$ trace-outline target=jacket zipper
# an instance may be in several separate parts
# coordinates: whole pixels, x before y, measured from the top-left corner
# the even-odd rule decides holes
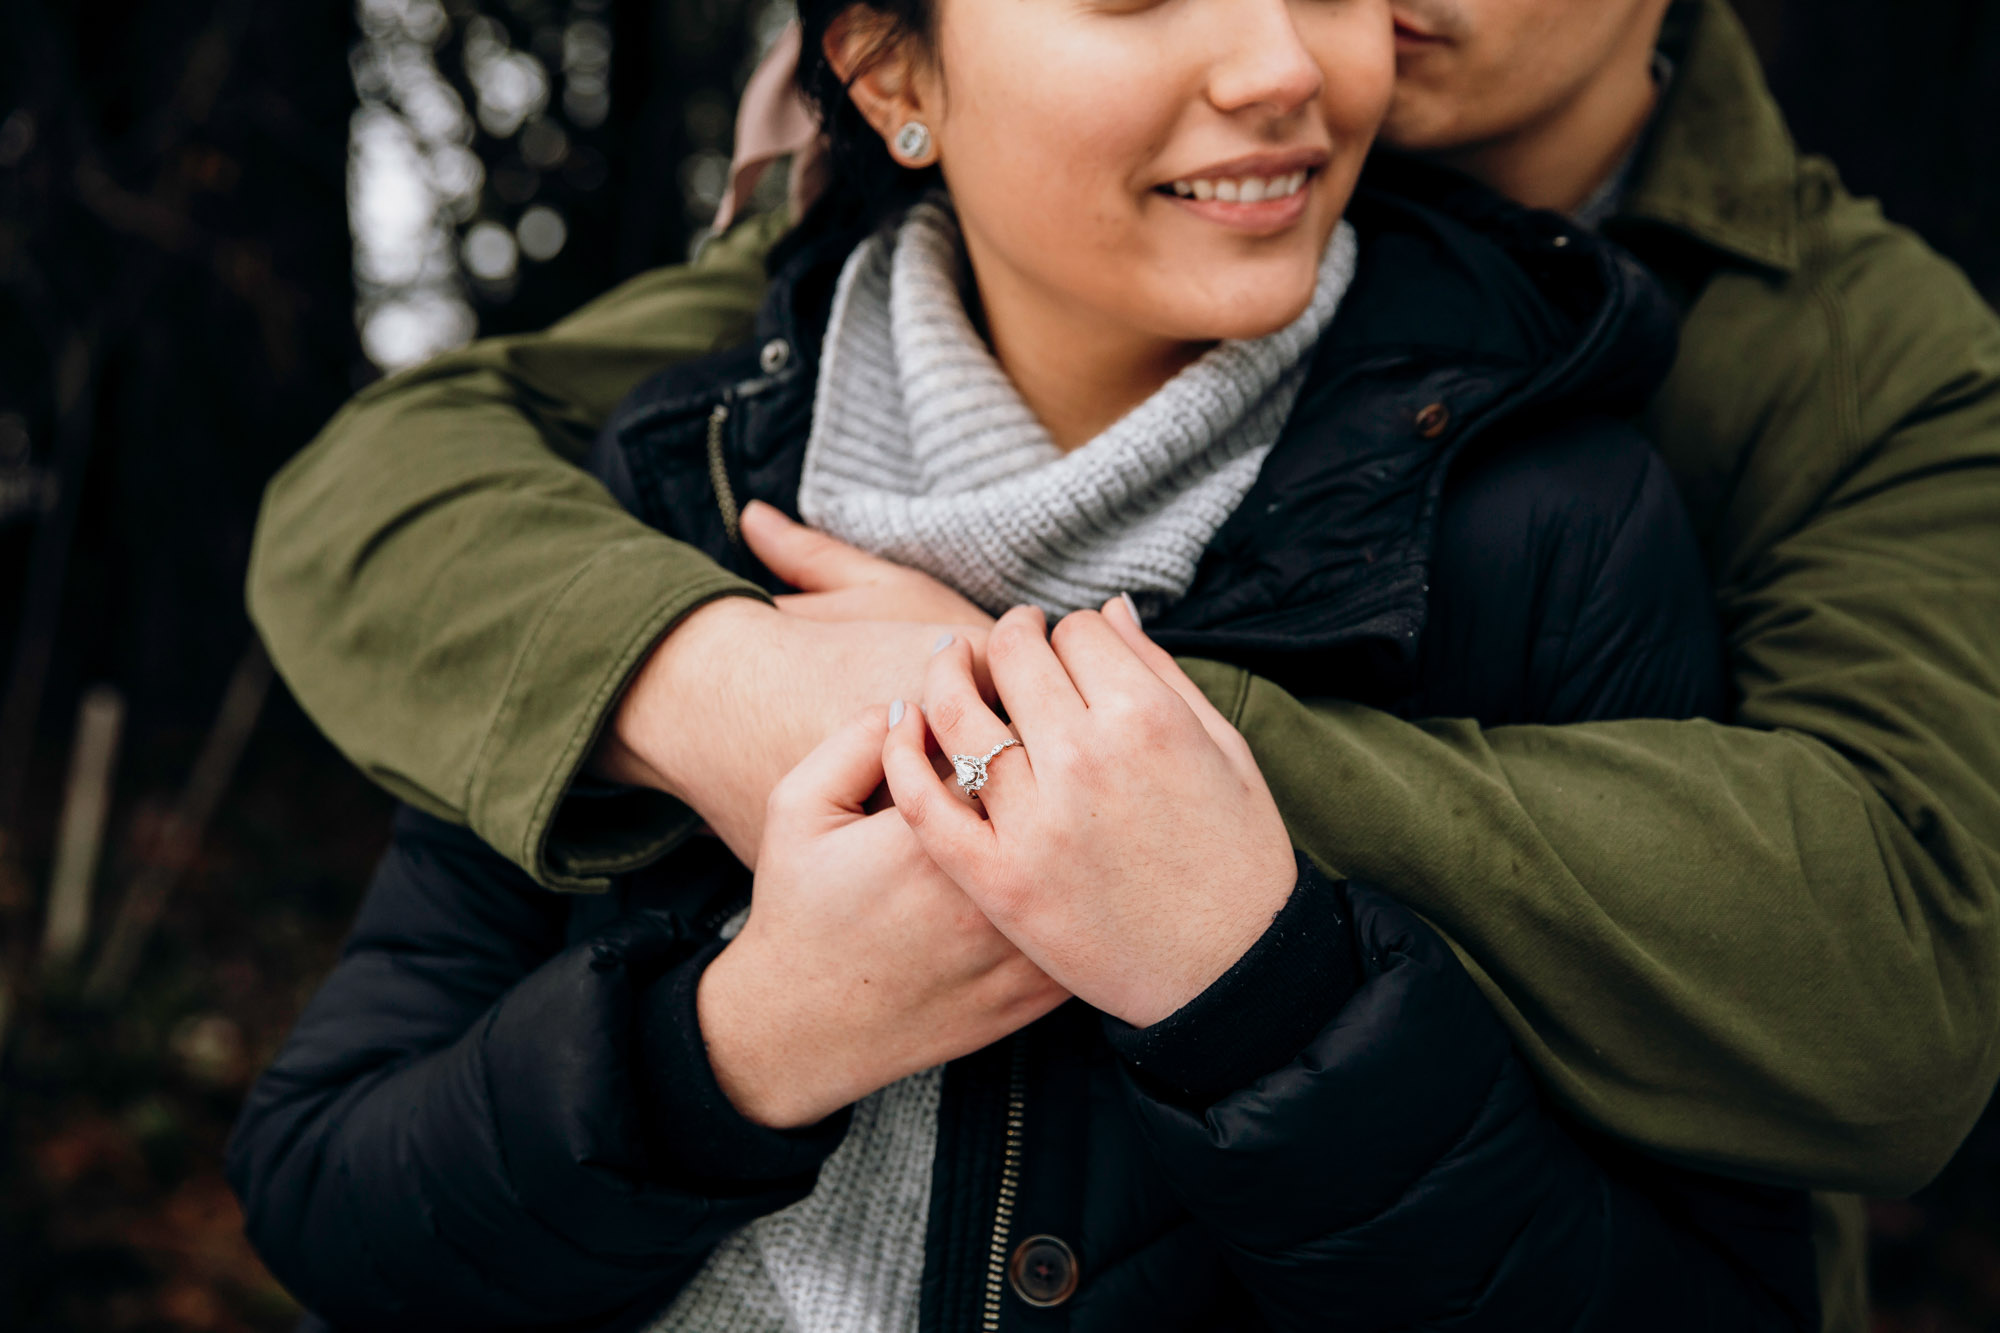
[[[1027,1050],[1025,1037],[1017,1033],[1010,1041],[1005,1134],[1000,1185],[996,1202],[987,1267],[981,1333],[1000,1333],[1011,1225],[1022,1174]]]
[[[732,546],[740,546],[740,511],[729,479],[724,452],[724,428],[729,416],[728,404],[717,404],[709,415],[707,425],[707,458],[710,477],[727,539]]]
[[[694,926],[703,936],[718,937],[722,926],[751,904],[751,896],[747,893],[731,894],[721,905],[697,919]]]

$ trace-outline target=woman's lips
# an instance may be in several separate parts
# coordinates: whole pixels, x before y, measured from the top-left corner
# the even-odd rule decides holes
[[[1201,218],[1246,233],[1268,235],[1285,230],[1302,218],[1318,171],[1303,171],[1272,178],[1198,178],[1161,187],[1158,193]],[[1257,197],[1245,200],[1246,193]]]
[[[1422,48],[1431,48],[1444,44],[1444,38],[1413,27],[1399,19],[1394,22],[1395,41],[1399,47]]]

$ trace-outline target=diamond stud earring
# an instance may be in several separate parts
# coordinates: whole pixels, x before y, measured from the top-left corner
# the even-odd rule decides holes
[[[930,152],[931,134],[927,126],[917,121],[911,121],[902,126],[895,136],[894,145],[897,155],[912,165],[921,165]]]

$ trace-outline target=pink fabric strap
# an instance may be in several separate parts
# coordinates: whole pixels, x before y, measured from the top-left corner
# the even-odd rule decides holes
[[[797,90],[796,75],[801,47],[801,31],[796,19],[785,27],[748,81],[737,115],[733,157],[726,189],[713,224],[715,234],[723,232],[743,213],[753,192],[771,164],[789,155],[792,159],[788,196],[793,218],[801,217],[823,187],[825,176],[825,149],[815,114]]]

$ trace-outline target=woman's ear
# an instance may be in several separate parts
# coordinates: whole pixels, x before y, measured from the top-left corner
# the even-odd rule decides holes
[[[936,161],[935,137],[929,123],[937,110],[927,105],[935,100],[917,42],[894,31],[894,21],[861,3],[850,6],[829,24],[823,44],[830,65],[847,89],[849,98],[872,128],[883,138],[896,162],[911,168],[928,166]],[[914,124],[921,132],[909,132]]]

